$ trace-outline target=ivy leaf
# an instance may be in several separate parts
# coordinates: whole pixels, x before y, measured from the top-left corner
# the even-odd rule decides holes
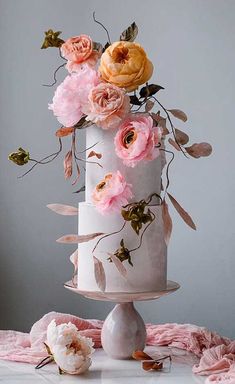
[[[140,97],[143,98],[151,96],[157,93],[159,90],[164,89],[162,86],[154,84],[149,84],[149,85],[142,88],[141,89],[139,93],[140,93]]]
[[[201,143],[196,143],[189,147],[186,147],[185,149],[189,155],[195,158],[205,157],[209,156],[212,152],[212,147],[209,143],[203,142]]]
[[[130,98],[130,102],[132,105],[136,105],[140,106],[141,104],[141,103],[137,96],[135,95],[131,95]]]
[[[93,255],[94,267],[94,271],[96,282],[101,291],[103,291],[104,293],[106,286],[106,278],[104,268],[102,263],[99,259],[94,256]]]
[[[183,121],[184,122],[188,121],[187,120],[187,115],[182,111],[178,109],[171,109],[167,111],[169,112],[175,117]]]
[[[138,33],[138,28],[135,22],[133,22],[128,28],[124,30],[120,36],[120,41],[126,41],[133,42],[135,39]]]
[[[196,226],[189,214],[185,211],[182,207],[171,194],[167,193],[170,200],[174,207],[186,224],[192,228],[192,229],[196,230]]]

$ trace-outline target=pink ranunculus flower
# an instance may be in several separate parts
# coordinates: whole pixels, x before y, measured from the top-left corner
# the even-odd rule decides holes
[[[98,73],[94,70],[89,67],[84,67],[80,72],[69,75],[64,80],[57,88],[54,95],[52,104],[49,104],[49,109],[51,109],[58,120],[62,124],[66,127],[70,127],[75,125],[79,121],[83,115],[82,109],[84,104],[88,102],[88,96],[90,89],[97,85],[99,81]]]
[[[61,49],[62,56],[68,60],[66,67],[69,72],[76,72],[80,71],[84,64],[93,67],[95,66],[98,60],[101,55],[101,51],[95,50],[92,39],[88,36],[83,34],[83,35],[76,36],[68,39],[62,44]]]
[[[124,164],[130,167],[134,167],[141,161],[150,161],[156,158],[159,154],[159,149],[156,147],[159,143],[161,139],[161,133],[162,131],[160,127],[154,127],[152,118],[144,114],[138,114],[134,115],[129,115],[125,121],[122,124],[116,135],[114,140],[116,153],[118,157],[122,159]]]
[[[106,174],[104,178],[95,188],[92,194],[92,200],[98,211],[103,214],[107,213],[116,212],[120,212],[121,207],[127,204],[129,199],[131,199],[133,196],[131,189],[131,185],[126,183],[125,179],[119,171],[118,172]]]
[[[92,339],[82,336],[79,332],[76,326],[70,322],[57,325],[56,324],[55,320],[52,320],[47,329],[47,344],[53,356],[53,358],[56,363],[61,370],[63,372],[71,374],[80,374],[84,372],[88,369],[91,364],[91,354],[94,352]]]
[[[112,84],[106,83],[99,83],[96,87],[92,88],[89,94],[88,99],[89,102],[85,106],[84,112],[87,116],[87,120],[94,122],[98,126],[104,129],[110,129],[117,128],[121,123],[125,116],[129,113],[130,109],[130,100],[129,96],[125,94],[125,90],[118,87]]]

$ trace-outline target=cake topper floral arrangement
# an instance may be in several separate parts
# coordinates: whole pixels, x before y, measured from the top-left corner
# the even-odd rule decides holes
[[[79,243],[99,238],[93,250],[94,270],[97,283],[101,290],[105,290],[105,272],[101,261],[96,257],[95,252],[99,244],[105,237],[120,233],[126,225],[130,225],[137,236],[137,243],[134,249],[129,250],[124,238],[120,237],[120,247],[107,253],[107,262],[112,262],[122,275],[126,276],[125,261],[133,266],[132,253],[141,246],[144,234],[153,221],[157,219],[151,209],[152,205],[161,205],[165,240],[168,245],[172,229],[172,222],[168,209],[167,198],[185,222],[194,230],[196,227],[191,217],[168,191],[169,185],[169,171],[175,152],[179,152],[186,158],[198,158],[211,155],[212,149],[210,144],[204,142],[189,144],[189,135],[175,127],[175,120],[185,123],[188,117],[181,109],[167,109],[156,95],[165,88],[150,81],[154,67],[141,45],[135,42],[139,30],[134,22],[123,32],[118,39],[112,44],[108,30],[94,16],[94,21],[103,27],[107,35],[107,43],[101,44],[84,34],[64,40],[60,37],[62,32],[47,31],[41,48],[46,49],[50,47],[56,48],[63,62],[54,73],[54,82],[46,86],[53,86],[57,83],[56,74],[64,66],[68,73],[63,81],[57,88],[49,108],[53,112],[61,126],[55,133],[59,146],[57,151],[39,160],[32,158],[29,152],[21,148],[9,155],[9,159],[19,166],[31,163],[31,167],[20,177],[25,176],[38,165],[47,164],[56,159],[63,150],[63,141],[66,137],[71,139],[71,147],[64,157],[64,176],[67,181],[76,173],[73,185],[80,183],[75,193],[84,192],[85,186],[81,183],[80,168],[91,162],[94,167],[102,167],[102,153],[95,152],[97,143],[88,148],[78,149],[77,137],[80,131],[94,125],[105,131],[115,131],[114,146],[116,155],[126,167],[135,168],[142,162],[151,162],[162,154],[166,161],[164,182],[162,178],[161,196],[155,191],[146,199],[135,202],[131,185],[118,169],[103,176],[93,191],[92,200],[97,209],[102,215],[119,214],[123,219],[123,226],[115,233],[93,233],[85,235],[65,235],[56,241],[66,243]],[[49,204],[49,208],[62,215],[76,215],[78,211],[75,207],[59,204]],[[74,282],[76,278],[78,260],[78,253],[76,250],[70,258],[75,267]]]

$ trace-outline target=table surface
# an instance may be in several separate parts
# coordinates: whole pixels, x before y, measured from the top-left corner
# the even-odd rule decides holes
[[[74,376],[65,374],[59,375],[56,365],[52,363],[44,367],[39,370],[35,370],[34,366],[29,364],[12,362],[0,360],[0,383],[9,384],[46,384],[44,383],[54,384],[58,383],[63,384],[69,384],[85,382],[99,384],[133,384],[151,384],[155,383],[160,384],[196,384],[204,383],[205,377],[193,375],[192,370],[192,365],[197,362],[196,358],[191,354],[181,350],[171,349],[164,347],[147,347],[145,352],[158,355],[165,355],[171,353],[173,356],[171,368],[167,362],[164,371],[160,372],[153,371],[145,372],[141,367],[141,363],[133,360],[114,360],[106,356],[102,349],[96,350],[92,358],[92,365],[86,373],[80,376]]]

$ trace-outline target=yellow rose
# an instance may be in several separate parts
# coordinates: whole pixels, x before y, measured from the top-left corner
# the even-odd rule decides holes
[[[108,47],[102,55],[99,69],[102,79],[119,87],[124,88],[128,91],[132,91],[138,88],[139,85],[143,84],[149,80],[153,71],[153,66],[151,62],[147,57],[145,52],[139,44],[132,42],[120,41],[114,43]]]

